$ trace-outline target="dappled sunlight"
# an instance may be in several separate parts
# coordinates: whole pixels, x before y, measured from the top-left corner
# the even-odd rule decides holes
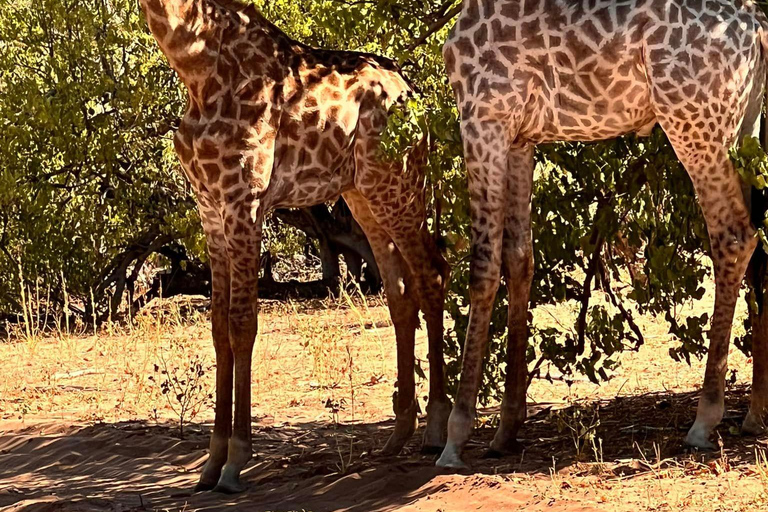
[[[483,459],[497,421],[498,407],[481,408],[476,434],[466,451],[473,475],[444,473],[434,467],[434,456],[419,454],[424,422],[399,457],[376,456],[394,427],[391,398],[396,384],[394,332],[382,301],[267,302],[263,308],[253,370],[253,431],[255,456],[242,473],[248,492],[234,496],[191,492],[206,457],[213,412],[208,405],[184,427],[184,437],[179,439],[178,418],[153,380],[156,358],[180,343],[188,353],[212,358],[208,319],[202,316],[161,315],[98,335],[11,341],[0,344],[0,414],[0,505],[28,511],[55,503],[75,510],[219,510],[223,507],[247,510],[285,510],[426,511],[525,506],[532,510],[571,510],[577,502],[585,510],[635,510],[639,507],[703,508],[715,502],[727,510],[750,510],[766,501],[767,467],[755,459],[768,448],[762,440],[737,435],[748,405],[749,361],[732,348],[731,367],[738,370],[728,393],[726,418],[717,431],[723,442],[723,453],[697,454],[683,450],[682,439],[693,419],[703,364],[694,359],[692,367],[672,361],[667,352],[672,342],[663,323],[651,317],[638,317],[647,341],[640,351],[624,353],[614,378],[598,387],[582,377],[568,379],[550,372],[551,381],[535,378],[529,391],[529,417],[520,434],[526,452],[502,459]],[[535,311],[535,321],[573,322],[576,313],[565,303],[553,311]],[[425,331],[417,332],[417,355],[427,371]],[[710,307],[711,292],[689,308],[695,314]],[[424,380],[418,382],[422,410],[427,387]]]

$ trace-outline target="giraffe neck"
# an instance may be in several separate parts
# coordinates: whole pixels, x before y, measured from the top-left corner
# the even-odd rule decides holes
[[[161,49],[192,95],[199,89],[201,85],[214,71],[221,32],[215,11],[215,7],[210,0],[140,0],[150,29]]]

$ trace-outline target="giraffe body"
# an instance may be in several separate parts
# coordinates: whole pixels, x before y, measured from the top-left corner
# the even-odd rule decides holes
[[[387,162],[378,150],[390,107],[412,93],[410,87],[392,61],[366,54],[317,50],[293,41],[266,20],[253,6],[225,0],[141,0],[152,33],[189,91],[188,107],[174,141],[182,166],[194,189],[208,245],[212,272],[212,329],[217,362],[216,418],[208,458],[198,488],[234,492],[243,488],[238,475],[251,457],[250,361],[257,330],[257,289],[263,216],[277,207],[306,207],[343,196],[367,236],[380,269],[397,338],[398,389],[395,401],[396,426],[383,451],[396,454],[416,429],[414,342],[420,308],[424,314],[429,336],[430,380],[429,420],[424,440],[425,448],[442,447],[450,405],[443,386],[442,328],[444,292],[449,270],[426,228],[425,192],[422,168],[426,155],[426,140],[410,150],[401,161]]]
[[[525,418],[527,311],[533,268],[530,204],[533,175],[533,146],[541,142],[602,140],[628,133],[648,134],[655,124],[661,124],[692,180],[708,226],[717,290],[706,373],[696,420],[685,441],[696,447],[711,447],[708,437],[724,412],[724,384],[732,318],[740,284],[756,242],[745,196],[746,190],[728,157],[728,149],[746,135],[758,136],[766,79],[766,18],[753,3],[722,0],[465,0],[462,12],[444,47],[446,65],[458,104],[472,200],[473,250],[470,286],[471,306],[459,391],[449,423],[447,445],[437,465],[462,466],[461,452],[471,432],[492,305],[502,275],[510,295],[507,374],[501,424],[490,449],[501,454],[520,449],[515,436]],[[744,430],[758,431],[765,416],[768,389],[756,379],[751,409]]]

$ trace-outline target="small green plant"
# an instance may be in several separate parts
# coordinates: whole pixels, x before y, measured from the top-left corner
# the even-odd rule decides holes
[[[348,456],[345,458],[339,439],[340,436],[336,435],[335,438],[337,450],[339,457],[339,461],[336,465],[340,475],[345,475],[348,473],[349,469],[352,464],[354,439],[352,436],[349,436],[349,447]]]
[[[590,404],[583,406],[577,404],[565,409],[554,411],[551,415],[560,433],[566,432],[570,437],[576,450],[576,456],[578,460],[584,460],[587,450],[591,449],[598,463],[602,463],[602,440],[597,437],[597,430],[600,424],[599,411],[599,404]]]
[[[169,357],[167,352],[161,351],[154,366],[154,375],[149,375],[149,380],[156,384],[160,392],[165,398],[169,407],[178,418],[179,437],[183,437],[185,424],[192,420],[206,407],[212,405],[213,399],[210,385],[205,378],[206,374],[213,369],[199,354],[190,354],[181,343],[174,343],[170,349],[171,355],[177,357]],[[173,361],[186,361],[185,365]],[[157,410],[154,415],[157,419]]]

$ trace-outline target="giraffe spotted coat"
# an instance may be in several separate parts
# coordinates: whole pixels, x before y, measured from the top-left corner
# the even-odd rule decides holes
[[[628,133],[646,134],[659,123],[692,179],[709,230],[716,283],[716,296],[707,366],[696,420],[685,441],[696,447],[712,447],[708,437],[724,412],[724,381],[733,312],[742,278],[756,243],[742,184],[728,157],[728,149],[746,135],[757,136],[765,86],[766,62],[766,18],[754,3],[728,0],[464,0],[461,14],[444,47],[445,62],[458,103],[472,204],[471,306],[459,391],[449,422],[447,445],[437,465],[455,467],[465,466],[460,454],[471,432],[493,298],[503,276],[509,291],[509,338],[506,381],[501,423],[490,449],[499,455],[520,449],[515,437],[525,417],[527,313],[533,266],[530,211],[534,145],[544,142],[601,140]],[[751,408],[743,430],[753,432],[762,430],[768,399],[768,389],[756,379]],[[755,373],[766,371],[765,361],[755,361]]]
[[[174,142],[183,167],[195,191],[210,255],[212,274],[212,327],[217,363],[216,415],[209,456],[197,487],[232,492],[242,489],[239,473],[251,457],[251,354],[257,331],[257,289],[263,215],[273,208],[312,206],[343,195],[370,242],[382,276],[397,339],[398,390],[395,402],[396,426],[383,452],[396,454],[415,430],[414,341],[419,309],[424,313],[429,336],[430,392],[425,448],[442,448],[450,405],[443,390],[442,307],[448,268],[426,228],[423,166],[427,148],[426,139],[397,162],[382,158],[379,147],[390,107],[412,93],[409,85],[392,61],[363,53],[316,50],[292,40],[264,18],[254,6],[225,0],[141,0],[152,33],[189,92],[189,105]]]

